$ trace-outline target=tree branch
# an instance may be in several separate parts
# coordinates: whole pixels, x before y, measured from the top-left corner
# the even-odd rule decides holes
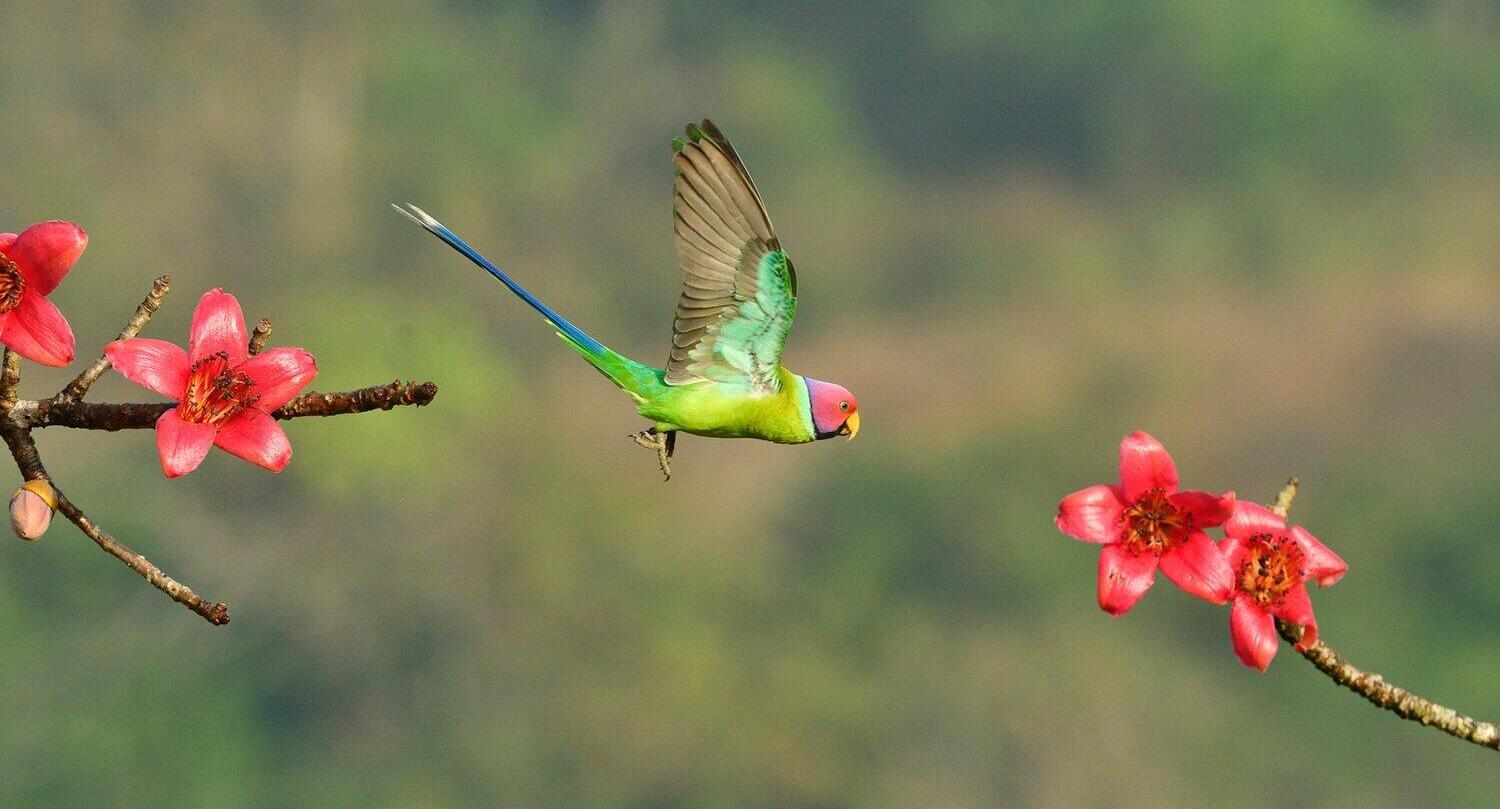
[[[270,336],[271,330],[271,324],[269,319],[261,319],[254,328],[248,342],[248,353],[253,356],[259,354],[264,348]]]
[[[121,331],[117,339],[123,340],[135,337],[147,323],[150,318],[161,305],[170,288],[171,279],[170,275],[164,274],[154,281],[150,292],[138,307],[135,314]],[[110,368],[111,364],[107,357],[101,354],[99,358],[59,392],[54,398],[55,401],[75,401],[83,397],[91,386]]]
[[[376,410],[387,411],[399,406],[425,406],[433,400],[437,392],[437,387],[433,382],[394,381],[389,384],[336,393],[306,393],[292,400],[272,414],[276,419],[288,419],[315,416],[328,416],[367,412]]]
[[[25,426],[32,428],[65,427],[111,431],[152,428],[162,414],[176,407],[176,403],[97,403],[45,400],[39,402],[21,401],[14,405]],[[271,414],[275,419],[284,420],[304,417],[343,415],[390,409],[400,406],[426,406],[436,397],[437,387],[433,382],[396,382],[343,392],[310,392],[297,397]]]
[[[121,561],[171,598],[216,625],[228,624],[229,620],[227,605],[222,602],[212,603],[202,598],[189,587],[172,578],[144,556],[120,542],[93,522],[80,508],[69,499],[44,467],[29,428],[16,418],[9,417],[0,422],[0,432],[25,480],[37,479],[45,481],[53,488],[57,501],[57,509],[103,550]],[[4,373],[0,375],[0,402],[8,394],[12,396],[19,377],[19,356],[7,348],[4,352]]]
[[[154,427],[157,418],[177,405],[173,403],[88,403],[81,401],[92,385],[112,366],[106,355],[100,357],[53,397],[41,400],[19,399],[20,356],[6,348],[0,361],[0,433],[24,479],[45,481],[56,492],[57,509],[103,550],[127,565],[159,590],[216,626],[230,622],[227,604],[208,601],[102,529],[66,496],[44,467],[32,435],[33,428],[56,426],[110,431]],[[310,393],[297,397],[271,415],[278,419],[349,414],[405,406],[422,406],[431,402],[438,391],[434,383],[397,382],[338,393]],[[126,340],[137,335],[157,310],[170,287],[170,276],[164,275],[154,281],[152,288],[118,337]],[[260,320],[249,339],[249,354],[260,353],[270,336],[270,321]]]
[[[1479,721],[1387,682],[1377,673],[1364,671],[1350,663],[1321,640],[1299,653],[1336,683],[1362,696],[1373,704],[1406,719],[1436,728],[1455,737],[1477,745],[1500,750],[1500,728],[1491,723]],[[1300,485],[1298,479],[1293,476],[1269,506],[1277,515],[1286,518]],[[1303,627],[1277,620],[1279,635],[1294,647],[1301,641]]]
[[[6,348],[3,353],[3,360],[0,360],[0,406],[10,410],[17,404],[20,369],[20,356]]]

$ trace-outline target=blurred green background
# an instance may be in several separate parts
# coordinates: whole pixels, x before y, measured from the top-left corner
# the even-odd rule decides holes
[[[1113,477],[1119,436],[1146,428],[1173,450],[1187,484],[1267,500],[1291,473],[1306,482],[1295,515],[1351,563],[1347,579],[1314,596],[1325,639],[1356,662],[1481,718],[1500,719],[1500,8],[1459,0],[1083,3],[562,3],[25,2],[0,4],[0,225],[9,230],[52,216],[82,222],[93,243],[57,294],[87,358],[117,331],[156,273],[172,272],[175,291],[146,334],[181,341],[196,295],[219,284],[320,360],[322,390],[425,377],[442,386],[432,408],[289,424],[296,459],[277,477],[219,453],[179,482],[162,478],[149,432],[40,434],[51,471],[102,524],[207,596],[230,602],[235,622],[217,630],[163,597],[63,523],[36,545],[0,545],[0,791],[16,806],[682,807],[1492,807],[1500,781],[1495,755],[1372,709],[1284,649],[1266,676],[1242,668],[1230,652],[1226,613],[1162,583],[1123,621],[1094,604],[1095,549],[1060,536],[1050,522],[1062,494]],[[705,114],[726,129],[751,167],[804,283],[787,364],[854,389],[865,416],[862,439],[800,448],[683,438],[670,485],[626,435],[643,426],[628,403],[497,285],[386,207],[409,199],[430,209],[605,343],[641,359],[664,360],[675,289],[668,140]],[[27,367],[24,394],[54,391],[69,374]],[[112,374],[94,399],[150,398]]]

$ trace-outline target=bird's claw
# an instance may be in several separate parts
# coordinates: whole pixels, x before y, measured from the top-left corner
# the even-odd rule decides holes
[[[653,450],[657,449],[659,441],[655,434],[649,430],[643,430],[629,436],[633,441],[643,448]]]
[[[631,439],[641,447],[656,452],[660,468],[664,476],[664,482],[671,479],[670,461],[676,432],[658,433],[654,427],[630,435]]]

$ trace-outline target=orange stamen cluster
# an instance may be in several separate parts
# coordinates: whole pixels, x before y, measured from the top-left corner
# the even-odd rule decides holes
[[[254,382],[245,374],[229,367],[229,359],[226,353],[220,352],[199,360],[191,366],[185,393],[177,411],[184,421],[220,426],[243,409],[253,406],[260,396],[252,393]]]
[[[1305,577],[1304,558],[1301,548],[1287,537],[1260,533],[1246,540],[1246,554],[1238,572],[1238,589],[1266,608],[1280,605],[1288,592]]]
[[[1121,517],[1123,525],[1122,543],[1135,555],[1150,554],[1158,555],[1186,541],[1191,532],[1192,515],[1181,510],[1171,503],[1164,489],[1156,488],[1146,492],[1136,502],[1125,509]]]
[[[25,287],[25,282],[17,264],[4,255],[0,253],[0,314],[12,311],[20,304]]]

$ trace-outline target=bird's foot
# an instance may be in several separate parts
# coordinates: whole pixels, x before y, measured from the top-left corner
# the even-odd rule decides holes
[[[670,460],[675,444],[675,431],[663,433],[658,432],[655,428],[650,428],[631,435],[632,440],[640,446],[656,452],[659,464],[665,480],[671,480]]]
[[[658,440],[654,430],[643,430],[629,436],[633,441],[643,448],[654,450],[657,448]]]

